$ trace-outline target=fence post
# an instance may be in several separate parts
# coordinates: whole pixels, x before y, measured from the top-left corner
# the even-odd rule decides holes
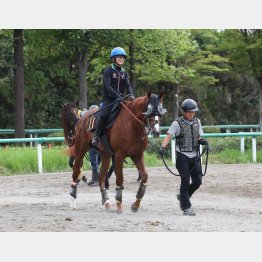
[[[42,164],[42,148],[41,143],[38,143],[37,147],[38,155],[38,166],[39,174],[42,174],[43,173]]]
[[[245,147],[245,142],[244,137],[241,137],[240,143],[241,141],[240,146],[241,152],[244,153]]]
[[[172,163],[174,163],[175,165],[176,161],[176,150],[175,149],[176,145],[176,141],[177,140],[173,139],[171,141],[171,151]]]
[[[33,135],[30,133],[29,135],[31,140],[33,137]],[[34,146],[33,145],[32,141],[30,141],[30,147]]]
[[[256,137],[252,137],[252,150],[253,162],[256,162]]]

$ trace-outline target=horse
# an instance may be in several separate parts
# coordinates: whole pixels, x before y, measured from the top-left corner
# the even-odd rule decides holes
[[[123,165],[125,157],[130,157],[134,163],[141,177],[141,179],[137,193],[135,202],[132,203],[131,210],[136,213],[139,209],[141,200],[144,196],[146,189],[146,185],[148,178],[148,174],[145,168],[144,161],[144,154],[148,141],[147,134],[153,128],[152,123],[154,123],[155,116],[161,117],[167,111],[163,107],[162,103],[163,97],[163,91],[158,95],[152,94],[150,90],[145,96],[138,97],[134,100],[121,102],[120,110],[112,126],[106,129],[106,134],[113,152],[106,151],[100,140],[98,148],[101,158],[101,166],[99,176],[99,185],[102,199],[102,203],[107,211],[111,210],[107,189],[105,188],[106,174],[109,168],[111,155],[115,155],[116,192],[115,198],[117,206],[117,213],[122,213],[122,192],[124,188],[123,183]],[[88,111],[78,122],[76,126],[74,144],[71,148],[75,159],[73,170],[71,188],[70,194],[72,198],[71,208],[76,208],[77,188],[78,181],[81,179],[81,166],[84,156],[91,146],[91,141],[94,135],[94,131],[87,129],[91,114]]]
[[[64,131],[64,135],[66,144],[70,147],[73,146],[74,143],[75,127],[80,118],[79,111],[79,100],[75,100],[75,101],[67,103],[63,103],[61,112],[62,126]],[[149,118],[149,126],[153,126],[153,128],[149,130],[149,135],[150,135],[154,138],[159,138],[160,134],[160,120],[159,116],[155,116],[154,118],[152,117]],[[114,154],[112,157],[112,163],[107,173],[107,175],[105,183],[105,187],[109,190],[109,179],[111,176],[114,170]],[[73,156],[72,155],[69,159],[69,166],[72,167],[74,162],[75,157]],[[83,174],[82,179],[85,183],[87,183],[87,179]],[[140,182],[141,178],[140,174],[138,174],[137,182]],[[94,114],[95,109],[89,112]]]
[[[85,111],[80,111],[79,108],[79,100],[75,100],[74,102],[65,103],[64,102],[62,106],[61,115],[62,125],[64,132],[65,143],[70,147],[72,147],[74,143],[76,125],[81,117],[81,114]],[[69,167],[73,167],[75,157],[74,156],[70,156],[69,161]],[[90,107],[89,112],[92,113],[97,112],[97,108],[93,106],[94,107]],[[87,183],[87,179],[83,174],[82,179],[85,183]]]

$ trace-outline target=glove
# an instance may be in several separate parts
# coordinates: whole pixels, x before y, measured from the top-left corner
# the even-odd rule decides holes
[[[167,154],[167,148],[162,146],[161,146],[159,150],[159,154],[162,155]]]
[[[136,98],[132,95],[129,95],[128,99],[130,100],[134,100]]]
[[[198,140],[198,144],[203,145],[207,145],[207,143],[208,143],[206,139],[202,138]]]

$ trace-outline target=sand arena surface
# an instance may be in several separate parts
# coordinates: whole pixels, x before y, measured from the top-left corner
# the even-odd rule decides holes
[[[24,175],[5,177],[0,177],[0,232],[7,232],[113,232],[227,232],[262,232],[262,164],[233,164],[231,165],[209,165],[201,187],[192,198],[192,206],[197,216],[191,217],[183,216],[176,197],[180,184],[180,178],[172,175],[163,167],[155,168],[147,168],[149,175],[148,185],[138,213],[133,213],[130,208],[135,199],[138,186],[136,169],[130,168],[124,169],[123,214],[117,214],[115,200],[115,178],[114,173],[110,180],[109,198],[113,208],[111,212],[106,212],[101,203],[101,195],[98,187],[91,187],[81,182],[78,187],[77,210],[69,210],[70,198],[69,194],[71,178],[71,173],[63,173]],[[90,179],[90,171],[85,171],[86,176]]]

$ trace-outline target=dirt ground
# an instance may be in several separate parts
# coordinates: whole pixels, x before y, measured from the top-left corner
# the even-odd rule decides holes
[[[69,194],[71,178],[71,173],[63,173],[24,175],[5,177],[0,177],[0,232],[7,232],[248,232],[262,232],[262,164],[245,164],[241,165],[209,165],[201,187],[192,198],[192,204],[197,216],[191,217],[183,216],[176,198],[180,183],[180,178],[172,175],[163,167],[157,168],[147,168],[149,175],[147,190],[138,213],[133,213],[130,207],[135,198],[138,187],[136,169],[126,168],[123,173],[125,178],[123,196],[123,214],[117,214],[114,196],[115,192],[115,176],[111,176],[109,196],[114,209],[108,213],[101,204],[101,196],[98,187],[91,187],[81,182],[78,187],[77,210],[69,210],[70,198]],[[90,178],[90,170],[85,174]]]

